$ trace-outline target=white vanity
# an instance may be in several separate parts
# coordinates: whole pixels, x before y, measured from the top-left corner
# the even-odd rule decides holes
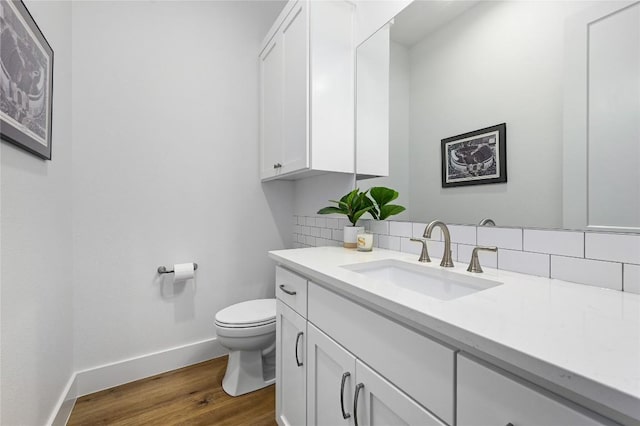
[[[270,251],[270,257],[276,261],[277,331],[277,420],[280,425],[399,425],[579,425],[640,424],[640,296],[488,268],[484,274],[470,274],[461,263],[452,268],[441,268],[438,263],[420,264],[415,255],[383,250],[365,253],[334,247]],[[395,285],[393,276],[374,276],[364,272],[386,265],[394,265],[413,273],[437,278],[425,285],[467,286],[472,290],[447,296],[447,288],[436,294],[428,294],[415,285]]]

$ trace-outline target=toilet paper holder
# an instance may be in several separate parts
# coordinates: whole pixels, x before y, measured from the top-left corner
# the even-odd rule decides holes
[[[164,266],[160,266],[157,268],[157,272],[160,274],[174,273],[174,270],[172,269],[168,269],[168,268]],[[198,264],[194,262],[193,264],[194,266],[194,270],[197,270],[198,268]]]

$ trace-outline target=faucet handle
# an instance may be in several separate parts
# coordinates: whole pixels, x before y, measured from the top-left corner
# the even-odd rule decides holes
[[[422,243],[422,249],[420,257],[418,261],[421,262],[431,262],[428,252],[427,246],[427,242],[425,239],[415,238],[410,238],[410,241]]]
[[[497,252],[498,248],[494,246],[476,246],[472,252],[471,260],[467,269],[468,272],[478,273],[482,273],[483,271],[479,261],[478,255],[478,251],[484,251]]]

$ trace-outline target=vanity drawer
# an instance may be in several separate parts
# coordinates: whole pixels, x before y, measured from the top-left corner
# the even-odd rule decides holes
[[[308,320],[331,337],[393,384],[447,423],[452,425],[454,416],[455,350],[441,344],[407,328],[375,312],[330,291],[309,281],[309,293]]]
[[[307,282],[306,278],[302,277],[280,266],[276,266],[276,287],[275,292],[278,299],[282,301],[305,318],[307,314]]]
[[[552,426],[556,425],[575,426],[612,425],[608,421],[568,401],[564,401],[532,384],[527,384],[522,380],[508,373],[501,373],[495,369],[462,354],[458,354],[457,371],[457,420],[459,426],[488,425],[527,425]]]

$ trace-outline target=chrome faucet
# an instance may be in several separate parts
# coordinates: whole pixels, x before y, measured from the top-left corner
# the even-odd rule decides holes
[[[440,266],[445,267],[453,267],[454,265],[452,260],[451,247],[451,242],[450,233],[448,228],[444,222],[438,220],[434,220],[426,226],[424,233],[424,238],[430,239],[433,230],[436,226],[440,227],[443,233],[444,239],[444,251],[442,259]]]
[[[496,225],[494,221],[492,219],[488,218],[484,218],[479,222],[479,226],[494,226]]]

